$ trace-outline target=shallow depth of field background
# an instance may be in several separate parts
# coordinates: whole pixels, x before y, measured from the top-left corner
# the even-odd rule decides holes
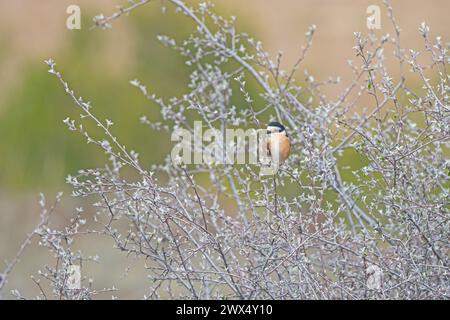
[[[97,148],[86,144],[80,135],[68,131],[62,121],[66,117],[76,117],[78,112],[57,81],[48,75],[43,60],[52,57],[57,62],[57,68],[78,94],[91,101],[97,114],[110,119],[115,123],[114,130],[125,145],[138,151],[145,166],[162,161],[171,148],[169,137],[153,132],[138,121],[141,115],[157,118],[158,108],[144,99],[127,81],[138,77],[152,91],[165,98],[184,93],[188,71],[180,56],[156,41],[157,34],[167,34],[179,39],[188,34],[193,24],[181,14],[173,14],[173,7],[167,3],[167,12],[162,14],[160,8],[163,1],[157,0],[114,22],[112,30],[89,30],[93,16],[101,12],[110,15],[121,0],[76,1],[72,0],[0,0],[0,268],[1,272],[4,267],[3,260],[11,260],[26,235],[38,221],[39,211],[37,203],[39,192],[44,192],[50,201],[57,191],[64,191],[63,204],[56,212],[56,223],[65,224],[75,206],[83,206],[82,201],[70,198],[70,191],[65,183],[65,176],[79,169],[102,165],[105,157]],[[227,16],[237,15],[238,27],[263,41],[264,46],[274,55],[279,49],[284,52],[283,67],[290,68],[294,62],[304,41],[304,33],[310,24],[317,24],[313,46],[297,75],[300,82],[305,68],[317,79],[340,76],[342,83],[325,92],[333,98],[350,82],[351,72],[346,63],[347,59],[357,60],[354,53],[353,31],[366,32],[366,8],[373,3],[381,7],[381,28],[376,34],[393,33],[381,1],[339,0],[213,0],[217,11]],[[96,239],[95,251],[87,238],[78,244],[88,253],[100,255],[102,263],[85,269],[86,275],[94,278],[98,288],[113,284],[121,290],[120,298],[141,298],[145,292],[145,272],[140,262],[128,261],[111,247],[113,243]],[[425,20],[430,27],[432,36],[441,35],[445,43],[450,39],[448,16],[450,0],[417,1],[393,0],[394,12],[402,29],[402,47],[423,50],[423,42],[417,30],[420,23]],[[5,292],[6,298],[10,288],[17,288],[27,294],[36,290],[29,277],[50,258],[34,246],[29,248],[11,276]],[[66,9],[69,4],[78,4],[82,11],[82,30],[69,30],[65,28]],[[359,160],[348,155],[341,161],[349,166],[357,166]],[[92,209],[85,205],[86,212]]]

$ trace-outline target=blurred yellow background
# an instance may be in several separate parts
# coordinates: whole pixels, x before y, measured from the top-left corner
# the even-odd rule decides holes
[[[123,143],[139,152],[145,165],[161,162],[170,149],[169,139],[139,123],[139,117],[145,114],[157,119],[159,111],[127,82],[136,77],[152,91],[165,98],[185,92],[189,71],[178,54],[160,44],[156,39],[157,34],[167,34],[179,39],[188,34],[192,25],[186,17],[174,14],[171,5],[162,0],[155,1],[114,22],[112,30],[89,29],[94,16],[100,12],[108,15],[115,11],[119,0],[77,0],[0,0],[0,260],[11,259],[25,236],[38,220],[39,211],[37,206],[38,192],[42,191],[50,196],[58,190],[68,190],[64,178],[79,169],[101,165],[105,156],[94,147],[86,144],[80,135],[68,131],[62,121],[67,117],[77,118],[78,112],[55,79],[49,76],[43,60],[51,57],[57,62],[57,67],[80,96],[92,102],[95,112],[102,117],[107,117],[115,123],[115,131]],[[282,66],[288,69],[293,65],[305,41],[304,34],[310,24],[318,25],[313,45],[296,78],[301,79],[305,67],[316,79],[325,80],[330,76],[341,76],[342,83],[326,94],[337,95],[351,81],[351,71],[346,62],[349,58],[355,60],[353,31],[366,32],[366,7],[375,4],[381,7],[381,29],[375,32],[379,34],[394,33],[382,2],[373,0],[213,0],[217,11],[227,16],[236,15],[239,29],[247,32],[262,40],[265,47],[273,56],[280,50],[284,52]],[[423,20],[430,26],[432,36],[441,35],[445,43],[450,37],[449,20],[450,4],[449,0],[392,0],[394,12],[402,31],[402,47],[423,50],[423,41],[417,30]],[[30,281],[22,275],[35,273],[37,262],[46,260],[35,252],[20,264],[10,280],[10,287],[28,288]],[[67,17],[66,9],[71,3],[81,6],[82,30],[68,30],[65,25]],[[128,298],[138,298],[144,293],[133,290],[143,275],[141,270],[132,273],[122,285]],[[116,256],[105,256],[111,267],[111,272],[122,273],[127,265]],[[77,202],[67,195],[64,199],[68,205],[60,210],[61,220],[68,219],[71,209]],[[99,268],[96,272],[99,282],[108,285],[108,277]],[[161,14],[161,5],[167,5],[167,13]],[[105,251],[111,245],[105,242]]]

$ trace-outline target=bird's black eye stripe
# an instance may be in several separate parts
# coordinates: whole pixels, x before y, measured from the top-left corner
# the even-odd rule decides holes
[[[267,130],[267,134],[270,134],[273,133],[269,130]]]

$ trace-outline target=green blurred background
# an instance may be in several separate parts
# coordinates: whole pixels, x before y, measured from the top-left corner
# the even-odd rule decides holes
[[[189,71],[177,53],[161,45],[156,39],[157,34],[167,34],[176,38],[186,37],[193,25],[182,15],[174,14],[171,5],[167,3],[167,13],[161,14],[161,6],[165,1],[155,1],[114,22],[112,30],[90,29],[93,16],[99,13],[111,14],[120,1],[56,0],[0,0],[0,260],[11,259],[26,234],[38,220],[37,196],[40,191],[50,195],[59,190],[68,190],[64,178],[79,169],[101,165],[105,157],[95,146],[87,145],[79,134],[68,131],[62,120],[68,117],[77,119],[78,111],[55,78],[49,75],[43,60],[52,57],[68,82],[78,95],[91,101],[97,116],[111,119],[115,124],[113,130],[124,144],[139,152],[145,165],[161,162],[170,150],[169,137],[152,131],[138,121],[142,115],[158,120],[158,107],[150,103],[128,82],[136,77],[152,91],[165,98],[185,92]],[[373,4],[380,5],[382,14],[381,27],[376,34],[393,33],[381,1],[321,0],[213,0],[219,13],[238,16],[238,27],[261,39],[271,54],[275,55],[278,50],[284,51],[283,67],[288,68],[293,65],[304,42],[304,33],[310,23],[318,26],[313,46],[298,74],[299,79],[305,68],[318,79],[341,76],[342,84],[329,89],[326,94],[333,98],[351,81],[351,71],[346,65],[347,58],[356,60],[353,50],[353,31],[366,32],[366,8]],[[405,48],[423,49],[421,38],[417,31],[420,23],[424,20],[430,25],[433,36],[441,35],[446,42],[449,38],[448,18],[450,0],[417,1],[393,0],[393,5],[398,22],[404,31],[402,43]],[[65,27],[66,9],[70,4],[80,5],[82,14],[82,30],[69,30]],[[18,266],[13,278],[16,286],[28,287],[30,281],[21,275],[35,271],[35,259]],[[133,290],[140,277],[137,272],[122,285],[129,290],[125,297],[138,297],[140,293]],[[351,168],[360,166],[360,159],[348,153],[342,163]],[[61,219],[69,217],[72,206],[61,208]],[[108,256],[112,264],[122,271],[125,266]],[[107,284],[108,277],[100,272],[97,278]],[[63,200],[77,206],[77,201],[67,196]]]

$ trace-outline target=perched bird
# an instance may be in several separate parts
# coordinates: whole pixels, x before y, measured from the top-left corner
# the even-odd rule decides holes
[[[290,153],[291,147],[288,135],[284,126],[277,122],[269,122],[267,129],[267,136],[268,134],[267,143],[267,149],[268,153],[272,159],[276,164],[280,164],[285,161],[288,157]]]

